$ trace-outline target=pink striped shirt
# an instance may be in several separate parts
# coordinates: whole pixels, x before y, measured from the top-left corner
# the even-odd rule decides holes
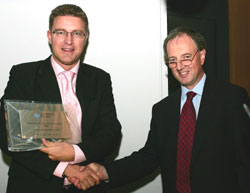
[[[79,147],[78,145],[72,145],[74,149],[75,155],[74,161],[68,162],[61,162],[59,163],[54,171],[53,175],[57,176],[61,178],[68,164],[76,164],[82,162],[86,160],[86,158],[83,152]],[[64,79],[60,78],[60,74],[65,71],[55,60],[52,55],[51,59],[52,67],[55,73],[60,91],[61,95],[61,98],[63,98],[62,93],[63,81],[65,81]],[[70,71],[74,72],[75,74],[75,75],[72,82],[74,91],[76,91],[76,83],[77,75],[79,68],[80,64],[80,60]],[[79,125],[81,126],[81,121],[82,113],[81,108],[82,107],[78,106],[77,113]]]

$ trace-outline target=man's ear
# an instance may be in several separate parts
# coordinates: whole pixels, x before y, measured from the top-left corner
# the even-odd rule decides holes
[[[204,49],[200,51],[200,57],[201,65],[203,65],[205,61],[206,54],[206,50]]]
[[[49,43],[50,45],[51,43],[51,37],[52,35],[50,30],[47,31],[47,36]]]

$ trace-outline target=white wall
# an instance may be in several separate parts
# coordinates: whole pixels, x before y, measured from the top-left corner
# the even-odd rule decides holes
[[[87,13],[89,20],[90,34],[89,45],[85,59],[85,62],[108,71],[111,75],[118,117],[122,125],[123,138],[119,154],[117,158],[120,158],[130,154],[144,145],[149,128],[152,105],[167,95],[167,78],[165,77],[166,69],[163,63],[162,50],[163,38],[165,38],[167,29],[166,17],[166,11],[164,0],[128,0],[124,1],[112,0],[52,0],[38,0],[34,1],[30,0],[1,0],[0,13],[0,18],[1,33],[0,40],[1,44],[0,51],[1,55],[0,80],[0,95],[2,96],[5,87],[8,80],[9,72],[12,65],[35,60],[45,59],[50,53],[46,34],[48,27],[48,18],[51,10],[60,4],[67,3],[73,3],[78,5]],[[160,176],[158,176],[154,181],[132,192],[139,193],[158,193],[162,192]],[[4,193],[6,189],[8,166],[2,157],[0,159],[0,192]]]

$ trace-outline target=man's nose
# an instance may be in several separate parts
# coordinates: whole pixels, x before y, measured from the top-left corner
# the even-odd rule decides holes
[[[180,70],[184,67],[181,61],[182,60],[177,60],[176,63],[176,69],[179,70]]]
[[[72,44],[73,38],[72,33],[68,32],[67,31],[65,38],[65,42],[68,44]]]

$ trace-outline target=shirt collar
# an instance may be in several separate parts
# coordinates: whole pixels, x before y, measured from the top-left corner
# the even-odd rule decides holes
[[[66,70],[61,67],[55,60],[53,56],[51,56],[51,63],[56,76],[57,76],[63,72],[66,71]],[[71,69],[70,70],[70,71],[75,73],[77,75],[79,69],[80,63],[80,59],[75,66]]]
[[[183,86],[181,86],[181,98],[184,99],[185,99],[187,92],[192,91],[196,93],[197,95],[202,96],[203,91],[206,78],[206,75],[205,72],[202,78],[194,88],[190,90]]]

